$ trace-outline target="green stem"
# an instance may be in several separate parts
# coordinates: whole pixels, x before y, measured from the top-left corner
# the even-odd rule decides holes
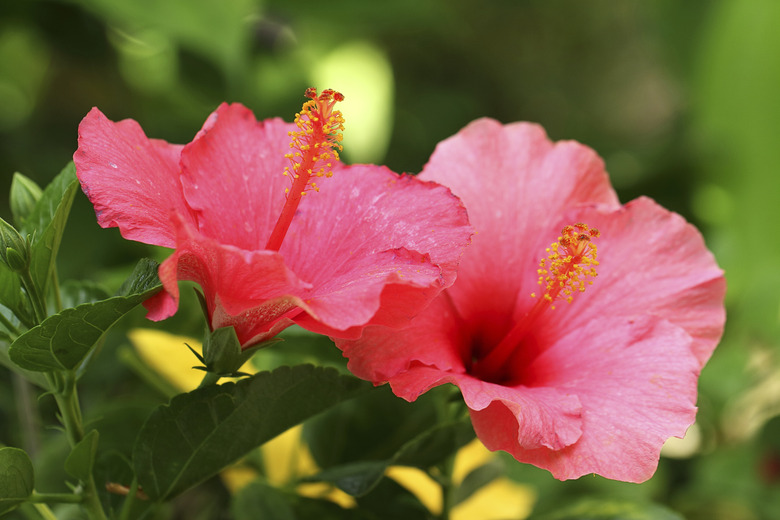
[[[454,466],[455,454],[454,453],[439,465],[441,473],[438,479],[442,492],[442,511],[440,517],[441,520],[449,520],[451,511],[454,505],[453,503],[455,498],[455,486],[452,478]]]
[[[16,339],[22,332],[7,318],[0,311],[0,322],[13,336],[12,341]]]
[[[38,409],[36,405],[31,383],[18,373],[12,373],[14,400],[17,405],[17,412],[25,451],[34,459],[37,455],[39,450],[39,443],[40,417]]]
[[[71,371],[49,374],[53,394],[58,405],[60,413],[60,418],[65,429],[71,448],[75,447],[84,437],[84,431],[82,421],[82,415],[78,398],[75,374]],[[104,512],[97,493],[97,488],[92,473],[84,484],[83,500],[82,505],[90,520],[107,520]]]
[[[65,428],[69,443],[73,447],[82,440],[84,433],[82,423],[82,417],[75,384],[75,378],[71,372],[67,372],[63,378],[58,374],[52,374],[54,379],[53,390],[53,394],[60,410],[60,418]]]
[[[120,513],[119,520],[127,520],[130,518],[130,514],[134,500],[135,500],[139,485],[136,476],[132,482],[128,494],[125,499]]]
[[[58,313],[62,310],[63,306],[61,294],[58,279],[58,273],[56,267],[54,267],[52,275],[52,291],[54,295],[55,308]]]
[[[41,516],[45,520],[57,520],[57,519],[52,510],[45,504],[33,504],[33,506],[36,510]]]
[[[199,388],[215,384],[221,379],[221,376],[212,372],[207,371],[198,387]]]
[[[44,300],[33,280],[32,280],[29,269],[22,273],[21,277],[22,284],[32,305],[34,316],[37,323],[40,324],[47,316],[46,305]]]
[[[78,494],[64,493],[41,493],[33,492],[33,494],[26,500],[33,503],[80,503],[84,502],[84,496]]]
[[[57,520],[57,519],[52,510],[44,503],[32,503],[26,502],[20,506],[19,510],[28,520]]]

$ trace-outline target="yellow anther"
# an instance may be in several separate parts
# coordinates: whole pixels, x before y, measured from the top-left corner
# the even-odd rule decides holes
[[[538,284],[545,286],[543,298],[549,302],[557,300],[564,300],[571,303],[574,292],[584,292],[587,286],[593,283],[592,279],[597,276],[595,267],[599,265],[597,258],[597,247],[591,239],[600,236],[599,230],[580,223],[563,227],[560,237],[545,251],[549,253],[548,258],[542,259],[540,263]]]
[[[332,177],[332,163],[340,158],[338,152],[342,150],[341,144],[344,119],[340,111],[334,109],[335,103],[344,100],[344,95],[329,89],[318,94],[315,89],[307,89],[305,96],[310,99],[304,104],[300,112],[295,115],[294,122],[299,130],[289,132],[291,139],[290,146],[295,152],[284,156],[292,162],[292,171],[304,172],[309,176],[321,176]],[[307,183],[304,187],[304,191],[315,188]]]

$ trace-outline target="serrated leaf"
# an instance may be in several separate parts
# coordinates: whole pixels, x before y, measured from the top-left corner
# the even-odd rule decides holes
[[[557,511],[538,516],[533,516],[530,520],[685,520],[682,516],[662,506],[647,502],[641,502],[607,499],[602,500],[590,498],[580,501]]]
[[[91,476],[96,456],[99,438],[98,430],[92,430],[74,447],[65,462],[64,468],[68,474],[84,482],[88,481],[89,477]]]
[[[282,367],[270,372],[262,372],[239,382],[205,387],[174,397],[168,405],[162,405],[152,413],[139,434],[134,450],[134,467],[145,492],[154,499],[160,500],[172,497],[205,480],[253,449],[293,426],[341,401],[351,398],[372,388],[371,384],[349,376],[339,375],[337,371],[308,365]]]
[[[323,481],[330,482],[349,494],[358,497],[365,495],[377,485],[384,475],[386,468],[392,465],[403,465],[427,469],[439,463],[473,439],[475,434],[469,420],[453,422],[437,425],[423,432],[402,446],[393,457],[380,461],[360,461],[332,467],[306,479],[308,481]]]
[[[23,450],[10,447],[0,448],[0,515],[12,510],[25,501],[31,494],[34,488],[34,476],[33,467],[29,457]]]
[[[46,319],[40,324],[19,337],[11,346],[9,353],[11,360],[19,366],[28,370],[45,372],[54,370],[73,369],[85,358],[107,330],[119,319],[159,290],[161,285],[157,276],[157,263],[151,260],[145,259],[138,263],[134,272],[120,291],[121,295],[97,302],[84,304],[63,311]]]

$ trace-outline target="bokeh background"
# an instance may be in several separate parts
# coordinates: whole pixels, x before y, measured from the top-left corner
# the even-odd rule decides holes
[[[0,4],[0,190],[6,193],[16,170],[44,185],[69,161],[76,148],[78,122],[95,105],[111,119],[136,118],[149,136],[186,144],[221,101],[243,102],[261,118],[279,116],[291,121],[308,86],[337,88],[347,96],[342,108],[347,121],[345,161],[382,163],[399,172],[419,172],[437,143],[478,117],[541,122],[553,139],[575,139],[598,150],[623,201],[646,194],[698,225],[727,275],[729,318],[725,338],[701,376],[698,423],[685,442],[669,448],[655,477],[643,485],[620,484],[593,477],[562,485],[535,468],[507,463],[510,476],[533,487],[539,509],[584,494],[647,498],[667,505],[690,519],[751,520],[780,518],[780,326],[780,67],[780,3],[775,0],[620,1],[398,0],[388,2],[256,0],[3,0]],[[85,196],[78,197],[63,245],[61,278],[90,278],[112,287],[141,255],[163,257],[165,252],[122,241],[117,232],[100,230]],[[112,365],[109,340],[103,375],[92,376],[108,397],[130,392],[137,383],[128,369]],[[14,427],[18,405],[10,381],[0,381],[0,434],[6,443],[23,443]],[[165,326],[179,333],[199,334],[197,312],[186,313]],[[10,221],[7,199],[2,197],[0,215]]]

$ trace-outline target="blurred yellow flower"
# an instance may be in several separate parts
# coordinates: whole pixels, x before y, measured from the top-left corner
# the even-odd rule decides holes
[[[523,519],[530,515],[536,496],[531,487],[516,483],[505,477],[500,477],[485,485],[465,500],[454,507],[450,514],[450,520],[482,520]],[[416,468],[395,466],[388,469],[387,475],[414,494],[433,514],[440,514],[442,510],[442,498],[440,486],[425,472]],[[485,448],[479,440],[476,439],[459,450],[456,455],[452,478],[455,485],[460,485],[468,474],[475,469],[489,462],[496,455]]]

